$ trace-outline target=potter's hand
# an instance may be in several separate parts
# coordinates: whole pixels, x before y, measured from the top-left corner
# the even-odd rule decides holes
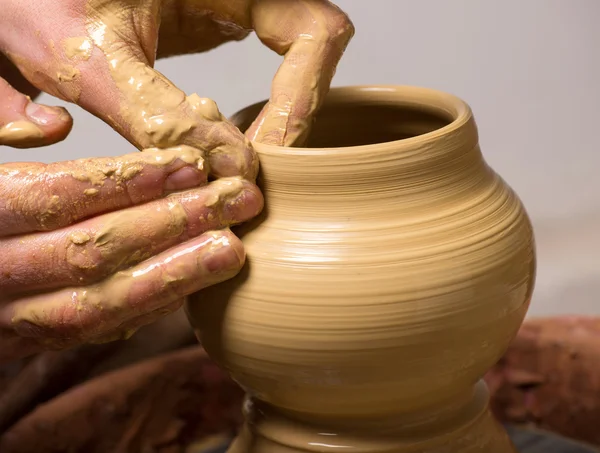
[[[89,159],[51,164],[27,163],[0,165],[0,362],[46,348],[60,348],[83,342],[94,342],[120,338],[138,327],[180,307],[183,297],[207,286],[230,278],[238,272],[244,261],[244,252],[240,241],[227,230],[211,231],[247,220],[257,214],[262,207],[262,198],[256,186],[239,178],[223,178],[207,184],[206,166],[200,151],[184,146],[178,148],[138,152],[117,158]]]
[[[328,90],[336,65],[353,34],[353,26],[345,14],[327,0],[3,0],[0,18],[0,49],[35,87],[66,100],[74,102],[106,121],[139,148],[164,147],[186,144],[207,151],[213,172],[219,176],[243,175],[254,176],[257,163],[247,141],[237,129],[223,118],[213,102],[195,95],[187,96],[153,68],[155,58],[204,51],[228,41],[241,40],[254,30],[265,45],[285,57],[273,81],[270,101],[247,134],[250,139],[282,145],[293,145],[302,142],[311,118]],[[0,106],[0,125],[14,123],[0,131],[0,142],[14,146],[45,145],[63,139],[71,126],[71,119],[63,110],[38,107],[1,80],[0,98],[8,99],[6,105]],[[15,89],[18,84],[30,93],[36,91],[18,75],[4,69]],[[198,67],[198,73],[218,72],[219,68]]]

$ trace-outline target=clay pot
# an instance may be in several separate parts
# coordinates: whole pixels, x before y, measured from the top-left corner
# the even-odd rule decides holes
[[[533,287],[535,265],[532,226],[517,196],[486,164],[480,151],[476,126],[469,107],[455,96],[423,88],[387,86],[333,88],[314,125],[307,148],[286,148],[255,144],[261,163],[260,180],[268,207],[260,219],[239,229],[249,256],[244,270],[232,281],[207,289],[191,299],[186,309],[207,352],[247,390],[249,397],[245,409],[248,422],[231,451],[258,452],[322,451],[323,446],[385,452],[507,453],[513,449],[505,433],[490,416],[487,389],[480,377],[501,357],[518,330],[526,312]],[[242,130],[250,124],[263,105],[258,103],[233,117]]]

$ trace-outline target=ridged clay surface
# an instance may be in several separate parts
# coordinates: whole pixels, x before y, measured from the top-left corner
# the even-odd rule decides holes
[[[455,96],[424,88],[389,86],[364,86],[332,89],[316,121],[307,148],[286,148],[254,144],[261,163],[260,179],[267,206],[260,219],[239,229],[248,254],[246,267],[234,280],[209,288],[193,297],[186,307],[199,339],[210,355],[248,391],[248,426],[233,451],[290,451],[281,446],[322,452],[335,446],[356,451],[433,452],[509,452],[513,450],[502,429],[489,417],[487,389],[477,381],[503,354],[521,324],[529,304],[535,277],[535,248],[530,220],[516,194],[484,161],[478,143],[477,129],[470,108]],[[261,108],[257,103],[233,117],[240,127],[247,127]]]

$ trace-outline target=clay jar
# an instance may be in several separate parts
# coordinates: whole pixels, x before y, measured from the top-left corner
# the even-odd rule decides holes
[[[211,357],[232,374],[247,392],[246,423],[231,452],[272,452],[349,450],[354,452],[503,453],[514,451],[504,431],[489,414],[487,388],[480,378],[504,353],[524,318],[532,293],[535,270],[534,246],[531,223],[518,197],[484,161],[478,143],[478,133],[470,108],[457,97],[429,89],[391,86],[366,86],[332,89],[313,127],[307,148],[286,148],[255,144],[261,163],[260,184],[264,191],[267,207],[260,219],[239,229],[247,252],[247,265],[235,279],[203,291],[190,299],[187,308],[198,337]],[[261,103],[239,112],[233,119],[243,130],[257,116]]]

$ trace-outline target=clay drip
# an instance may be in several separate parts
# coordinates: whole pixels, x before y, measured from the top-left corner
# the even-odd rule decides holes
[[[249,395],[245,409],[247,422],[231,453],[343,450],[406,453],[508,453],[514,450],[505,432],[491,416],[488,407],[489,395],[481,377],[503,355],[525,316],[534,285],[535,257],[531,223],[516,194],[486,164],[479,149],[477,129],[468,105],[451,95],[422,88],[383,86],[332,89],[312,129],[308,148],[288,148],[254,144],[262,165],[260,177],[267,208],[258,220],[239,229],[247,252],[247,266],[234,280],[210,288],[190,299],[188,312],[198,337],[211,357],[240,383]],[[237,114],[234,119],[241,128],[249,126],[262,107],[259,103]]]

